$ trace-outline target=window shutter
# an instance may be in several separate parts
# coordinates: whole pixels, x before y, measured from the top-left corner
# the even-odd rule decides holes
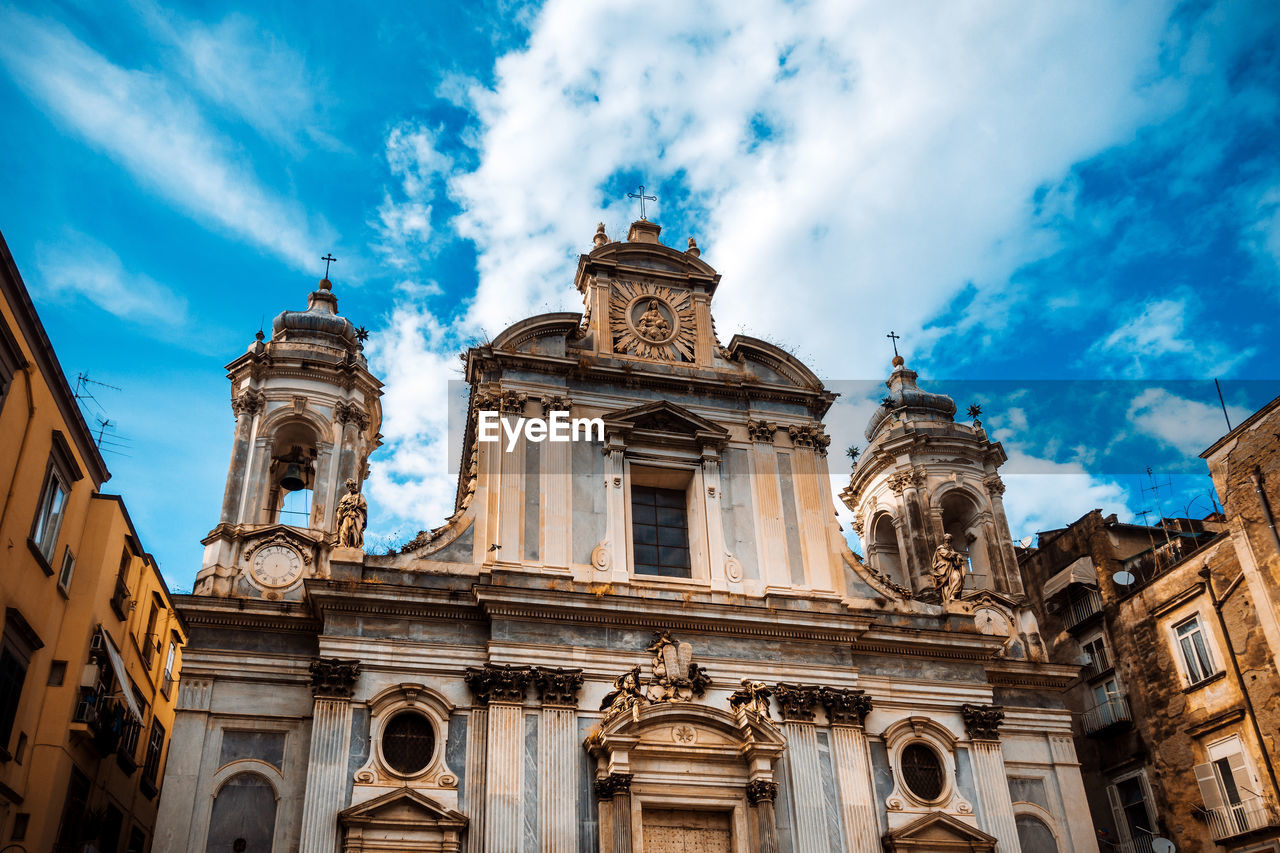
[[[1224,805],[1220,788],[1212,764],[1207,762],[1195,765],[1194,769],[1195,777],[1200,789],[1201,795],[1205,808],[1210,810],[1222,808]]]
[[[1237,789],[1242,797],[1255,796],[1262,796],[1258,790],[1259,786],[1254,782],[1243,753],[1238,752],[1228,756],[1228,763]]]
[[[1146,810],[1149,822],[1149,828],[1154,834],[1157,830],[1158,824],[1156,813],[1156,802],[1148,780],[1147,774],[1144,770],[1139,776],[1144,798],[1144,806]]]
[[[1120,839],[1126,841],[1131,840],[1129,830],[1127,819],[1123,809],[1116,785],[1107,785],[1106,790],[1112,811],[1115,825]]]

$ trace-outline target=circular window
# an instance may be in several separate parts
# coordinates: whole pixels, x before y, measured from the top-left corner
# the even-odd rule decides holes
[[[435,734],[431,722],[420,714],[413,712],[403,712],[396,715],[387,723],[382,736],[382,754],[388,766],[397,773],[404,775],[414,775],[427,768],[433,756],[435,747]]]
[[[943,768],[939,757],[935,751],[923,743],[917,742],[906,745],[901,754],[901,768],[904,781],[910,792],[922,800],[929,801],[938,799],[942,793],[944,785]]]

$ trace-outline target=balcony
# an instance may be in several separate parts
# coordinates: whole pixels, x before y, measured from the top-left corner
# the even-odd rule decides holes
[[[1247,797],[1239,803],[1206,810],[1208,824],[1215,840],[1219,841],[1265,828],[1280,826],[1280,818],[1271,804],[1258,797]]]
[[[1066,626],[1070,632],[1084,625],[1102,612],[1102,601],[1099,591],[1090,589],[1070,600],[1065,616]]]
[[[1084,733],[1089,736],[1094,736],[1102,734],[1116,727],[1132,723],[1132,716],[1126,699],[1122,694],[1118,694],[1084,712],[1082,722]]]
[[[121,703],[108,697],[104,690],[92,688],[81,688],[81,694],[73,713],[73,732],[80,725],[79,731],[86,735],[99,754],[105,757],[116,751],[120,745],[122,738],[127,735],[127,712]]]
[[[1107,672],[1112,669],[1112,663],[1107,652],[1100,650],[1095,650],[1090,652],[1090,659],[1082,669],[1081,674],[1084,679],[1091,679],[1097,677]]]
[[[112,609],[120,620],[124,620],[128,618],[130,599],[130,593],[127,585],[122,577],[117,577],[114,593],[110,601]]]

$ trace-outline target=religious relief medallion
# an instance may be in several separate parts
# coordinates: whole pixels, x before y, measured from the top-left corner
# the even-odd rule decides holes
[[[688,293],[648,281],[634,282],[618,280],[613,287],[610,300],[611,328],[615,352],[646,358],[673,361],[692,361],[694,357],[695,339],[694,309]]]

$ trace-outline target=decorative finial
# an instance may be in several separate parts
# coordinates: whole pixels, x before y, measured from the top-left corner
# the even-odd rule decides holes
[[[605,224],[602,222],[598,224],[596,232],[593,238],[593,242],[596,247],[600,247],[607,244],[609,241],[605,228]]]
[[[355,333],[358,341],[362,343],[366,342],[370,335],[369,331],[364,327],[362,326],[357,328]]]
[[[329,265],[339,259],[332,256],[330,252],[324,256],[320,259],[326,261],[326,268],[324,276],[324,279],[328,280],[329,274]]]
[[[850,445],[846,450],[846,454],[854,464],[856,463],[861,451],[856,445]]]
[[[639,193],[627,193],[629,198],[639,199],[640,203],[640,220],[647,220],[645,209],[645,200],[656,201],[657,197],[653,195],[646,195],[644,185],[639,185]]]
[[[980,404],[972,404],[968,406],[967,413],[971,419],[975,428],[981,428],[982,424],[980,418],[982,411]]]
[[[255,339],[260,342],[265,339],[265,335],[263,329],[260,328],[255,335]]]
[[[697,245],[695,238],[689,236],[687,254],[696,257],[700,257],[700,250]]]

